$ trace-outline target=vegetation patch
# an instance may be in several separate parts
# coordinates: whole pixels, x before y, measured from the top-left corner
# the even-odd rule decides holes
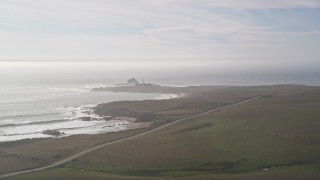
[[[209,122],[205,122],[207,123],[198,124],[194,126],[182,129],[178,131],[174,132],[175,133],[182,133],[186,132],[199,130],[202,129],[207,128],[213,125],[213,123]]]

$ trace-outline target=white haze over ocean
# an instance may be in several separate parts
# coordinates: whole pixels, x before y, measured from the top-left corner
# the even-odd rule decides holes
[[[283,59],[278,61],[278,63],[272,63],[267,59],[224,59],[204,60],[200,59],[186,60],[149,60],[135,60],[93,61],[0,61],[0,86],[3,87],[10,85],[11,86],[49,85],[49,86],[62,84],[67,85],[109,84],[122,82],[127,80],[128,78],[135,77],[140,80],[144,79],[149,82],[170,85],[258,85],[281,84],[291,84],[320,85],[319,76],[320,68],[316,59],[311,63],[302,63],[304,59],[296,60],[292,59],[288,60]]]
[[[84,112],[91,112],[91,107],[101,103],[122,100],[136,100],[169,98],[173,95],[125,93],[97,92],[91,92],[91,88],[125,82],[128,78],[135,77],[139,80],[159,84],[179,86],[198,85],[255,85],[278,84],[291,84],[320,85],[319,73],[303,71],[291,64],[291,69],[287,70],[266,65],[244,64],[243,66],[233,65],[231,60],[216,64],[206,61],[193,62],[185,61],[172,61],[154,62],[138,61],[133,63],[129,61],[114,61],[110,62],[98,61],[38,62],[0,62],[0,142],[32,138],[40,138],[51,137],[41,132],[48,129],[61,131],[67,135],[82,134],[92,134],[122,130],[126,129],[129,122],[122,120],[103,121],[99,120],[93,121],[80,121],[80,117],[100,118],[92,114],[88,115]]]

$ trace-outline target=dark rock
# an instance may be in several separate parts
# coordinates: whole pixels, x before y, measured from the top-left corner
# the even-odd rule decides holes
[[[113,126],[115,125],[108,125],[106,126],[102,127],[104,128],[115,127]]]
[[[64,134],[66,134],[57,130],[45,130],[41,133],[54,136],[59,136]]]
[[[78,118],[81,119],[83,121],[91,121],[92,120],[91,117],[82,117]]]

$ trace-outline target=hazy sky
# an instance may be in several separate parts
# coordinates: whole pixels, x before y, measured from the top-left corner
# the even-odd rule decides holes
[[[204,59],[208,60],[234,59],[257,60],[272,63],[293,63],[320,65],[320,0],[0,0],[0,60],[51,60],[58,59],[62,60],[75,59],[147,59],[151,60],[172,59]]]

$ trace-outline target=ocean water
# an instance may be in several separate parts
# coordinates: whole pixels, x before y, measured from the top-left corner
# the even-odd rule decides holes
[[[134,77],[145,82],[158,84],[179,86],[200,85],[260,85],[287,84],[320,85],[320,74],[316,72],[290,72],[284,73],[280,72],[250,71],[235,71],[232,69],[217,69],[216,66],[200,65],[166,64],[147,64],[143,63],[131,64],[127,62],[111,63],[97,62],[0,62],[0,142],[21,140],[22,139],[54,137],[43,133],[46,130],[58,130],[66,134],[62,136],[67,136],[79,134],[92,134],[125,130],[129,122],[122,120],[110,120],[106,121],[92,113],[92,107],[101,103],[124,100],[166,99],[174,97],[173,95],[128,93],[96,92],[90,90],[95,87],[105,86],[113,84],[126,82],[127,79]],[[82,117],[90,117],[95,120],[89,121],[82,121]]]
[[[116,120],[106,121],[92,112],[92,107],[100,103],[124,100],[128,100],[163,99],[173,97],[171,95],[128,93],[96,92],[90,91],[94,87],[98,87],[99,85],[77,85],[68,86],[64,85],[58,86],[38,86],[29,87],[2,87],[0,90],[0,142],[17,140],[29,138],[43,138],[52,136],[42,133],[46,130],[57,130],[63,133],[67,136],[77,134],[92,134],[124,130],[129,122],[120,120]],[[89,117],[94,120],[88,121],[82,121],[82,117]]]

